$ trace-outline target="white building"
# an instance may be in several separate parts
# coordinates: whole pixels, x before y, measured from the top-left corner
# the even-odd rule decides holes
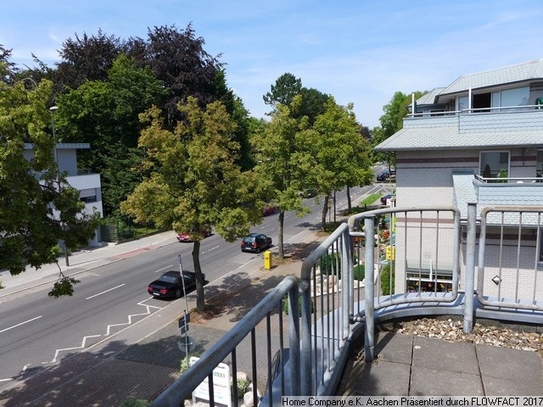
[[[80,199],[85,202],[85,212],[90,214],[93,213],[93,209],[103,214],[100,174],[93,174],[79,170],[77,166],[77,150],[82,149],[90,149],[90,143],[58,143],[56,146],[56,157],[60,172],[67,174],[66,180],[70,186],[78,190],[80,194]],[[32,144],[26,143],[24,149],[24,157],[31,160],[34,156],[34,152]],[[93,239],[89,240],[89,246],[101,246],[101,240],[98,228]]]
[[[397,207],[416,207],[432,205],[452,205],[458,207],[464,220],[467,215],[468,202],[476,203],[479,219],[482,210],[495,205],[519,206],[524,208],[543,205],[543,81],[543,58],[518,65],[462,76],[446,87],[437,88],[423,96],[410,106],[411,112],[404,120],[402,129],[376,147],[377,151],[394,153],[396,157]],[[484,264],[494,272],[485,273],[484,290],[491,294],[514,297],[524,289],[529,299],[534,289],[543,294],[543,247],[541,233],[543,222],[540,214],[532,217],[505,219],[494,215],[487,219],[486,244]],[[429,243],[421,264],[420,258],[409,258],[410,246],[416,239],[402,246],[402,227],[398,228],[397,246],[398,258],[407,253],[407,264],[397,264],[397,275],[404,276],[412,268],[421,268],[430,273],[430,264],[440,263],[445,280],[450,262],[442,248],[447,248],[447,242],[442,240],[440,253],[434,252]],[[506,284],[508,274],[517,276],[515,281],[524,282],[521,288],[516,284]],[[501,282],[489,281],[499,273]]]

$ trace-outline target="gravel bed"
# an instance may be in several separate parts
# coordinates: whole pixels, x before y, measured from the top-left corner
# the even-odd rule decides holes
[[[409,334],[422,337],[436,338],[454,342],[455,341],[468,342],[478,344],[484,344],[493,346],[531,351],[538,351],[543,358],[543,326],[521,326],[517,325],[513,327],[506,326],[475,323],[472,333],[466,335],[463,331],[463,323],[461,320],[447,319],[421,318],[415,320],[403,321],[394,323],[393,330],[398,333]]]

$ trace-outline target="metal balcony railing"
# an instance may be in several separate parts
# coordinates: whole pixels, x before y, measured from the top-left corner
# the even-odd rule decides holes
[[[179,406],[207,378],[211,405],[215,405],[213,371],[221,363],[230,364],[235,384],[239,354],[252,355],[252,382],[261,385],[262,395],[254,390],[252,396],[253,405],[271,406],[280,405],[280,396],[334,396],[348,357],[350,344],[362,336],[364,343],[364,360],[370,363],[374,357],[374,328],[377,323],[395,318],[434,315],[459,315],[464,319],[463,329],[467,334],[473,329],[474,319],[479,317],[523,323],[543,324],[543,253],[540,230],[543,207],[511,207],[485,208],[478,217],[475,204],[468,204],[467,219],[461,219],[460,211],[455,207],[391,208],[357,214],[341,225],[303,262],[300,281],[288,276],[152,404],[152,406]],[[230,405],[237,405],[238,396],[235,392]],[[258,366],[257,357],[263,355],[264,363]],[[284,308],[284,300],[288,305],[288,312]],[[288,346],[283,340],[288,337]]]

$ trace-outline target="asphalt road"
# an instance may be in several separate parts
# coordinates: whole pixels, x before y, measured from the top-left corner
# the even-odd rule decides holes
[[[146,290],[147,284],[167,270],[179,270],[178,255],[182,260],[184,269],[193,270],[191,253],[193,245],[189,243],[179,243],[173,238],[171,243],[153,250],[134,253],[120,261],[98,267],[76,275],[81,282],[77,287],[77,293],[72,297],[51,298],[47,296],[50,286],[41,286],[5,297],[0,308],[0,391],[15,378],[27,377],[57,362],[66,354],[88,349],[99,342],[103,342],[120,330],[131,326],[141,319],[150,317],[169,303],[149,296]],[[229,273],[233,275],[250,267],[257,268],[262,266],[262,254],[241,253],[239,242],[228,243],[219,235],[213,235],[202,241],[200,261],[207,280],[212,281]],[[303,234],[320,222],[322,207],[322,200],[318,203],[311,197],[305,203],[312,209],[311,213],[301,218],[290,212],[285,214],[284,231],[284,244],[299,242]],[[260,232],[272,237],[274,244],[277,244],[278,215],[274,214],[264,218],[262,224],[252,227],[251,232]],[[382,187],[376,186],[351,189],[352,199]],[[344,191],[336,193],[336,210],[348,206]],[[142,332],[142,337],[148,333]]]

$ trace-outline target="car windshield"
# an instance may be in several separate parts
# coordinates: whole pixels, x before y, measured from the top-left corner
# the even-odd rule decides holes
[[[159,280],[160,281],[171,283],[175,283],[176,280],[175,277],[167,275],[164,275],[160,277]]]
[[[255,237],[245,237],[243,241],[249,243],[251,243],[255,241]]]

